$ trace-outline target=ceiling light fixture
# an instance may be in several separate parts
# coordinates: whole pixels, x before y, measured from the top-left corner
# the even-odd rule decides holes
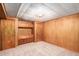
[[[41,14],[37,14],[39,15],[35,15],[36,22],[37,20],[38,22],[41,18],[42,20],[42,17],[45,15]]]

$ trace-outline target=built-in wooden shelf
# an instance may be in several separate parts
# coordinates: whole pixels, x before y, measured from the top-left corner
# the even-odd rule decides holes
[[[23,36],[19,37],[18,41],[18,45],[29,43],[34,41],[33,36],[34,35],[30,35],[28,36]]]
[[[34,40],[34,27],[33,22],[23,21],[19,20],[21,21],[18,21],[18,36],[19,34],[18,39],[18,45],[25,44],[31,42],[35,41]]]
[[[32,22],[20,21],[19,20],[18,27],[23,28],[33,28],[34,27]]]
[[[33,37],[33,35],[29,35],[27,36],[23,36],[19,37],[19,41],[21,39],[32,39]]]
[[[20,29],[33,29],[33,27],[17,27]]]

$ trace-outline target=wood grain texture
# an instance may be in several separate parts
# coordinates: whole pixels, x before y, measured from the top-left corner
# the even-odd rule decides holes
[[[9,19],[7,20],[12,20],[16,23],[12,23],[16,26],[14,26],[15,30],[15,46],[19,45],[18,44],[18,39],[17,41],[18,37],[18,21],[19,19],[14,17],[8,16],[7,15],[6,20]]]
[[[79,14],[75,14],[73,15],[67,16],[56,19],[49,21],[45,22],[44,25],[44,40],[47,42],[55,44],[60,46],[74,51],[78,51],[79,53]]]
[[[0,27],[0,50],[2,50],[2,41],[1,30],[1,26]],[[0,23],[1,24],[1,20]]]
[[[1,29],[2,41],[2,49],[6,49],[10,48],[15,47],[15,20],[10,20],[2,19],[1,22]]]
[[[35,42],[43,40],[43,23],[41,22],[35,22],[35,32],[34,30],[35,34]]]
[[[18,23],[18,27],[33,27],[33,22],[25,21],[19,21]]]

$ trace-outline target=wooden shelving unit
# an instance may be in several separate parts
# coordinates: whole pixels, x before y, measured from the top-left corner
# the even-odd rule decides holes
[[[27,43],[35,41],[34,40],[34,29],[33,22],[22,21],[18,21],[18,45],[24,44]]]

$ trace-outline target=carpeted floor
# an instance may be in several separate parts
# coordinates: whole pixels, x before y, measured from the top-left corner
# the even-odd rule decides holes
[[[50,44],[42,41],[38,42],[34,42],[21,45],[20,45],[15,48],[8,49],[1,51],[0,52],[0,56],[79,56],[79,53],[73,52],[65,49],[57,46],[55,45]]]

